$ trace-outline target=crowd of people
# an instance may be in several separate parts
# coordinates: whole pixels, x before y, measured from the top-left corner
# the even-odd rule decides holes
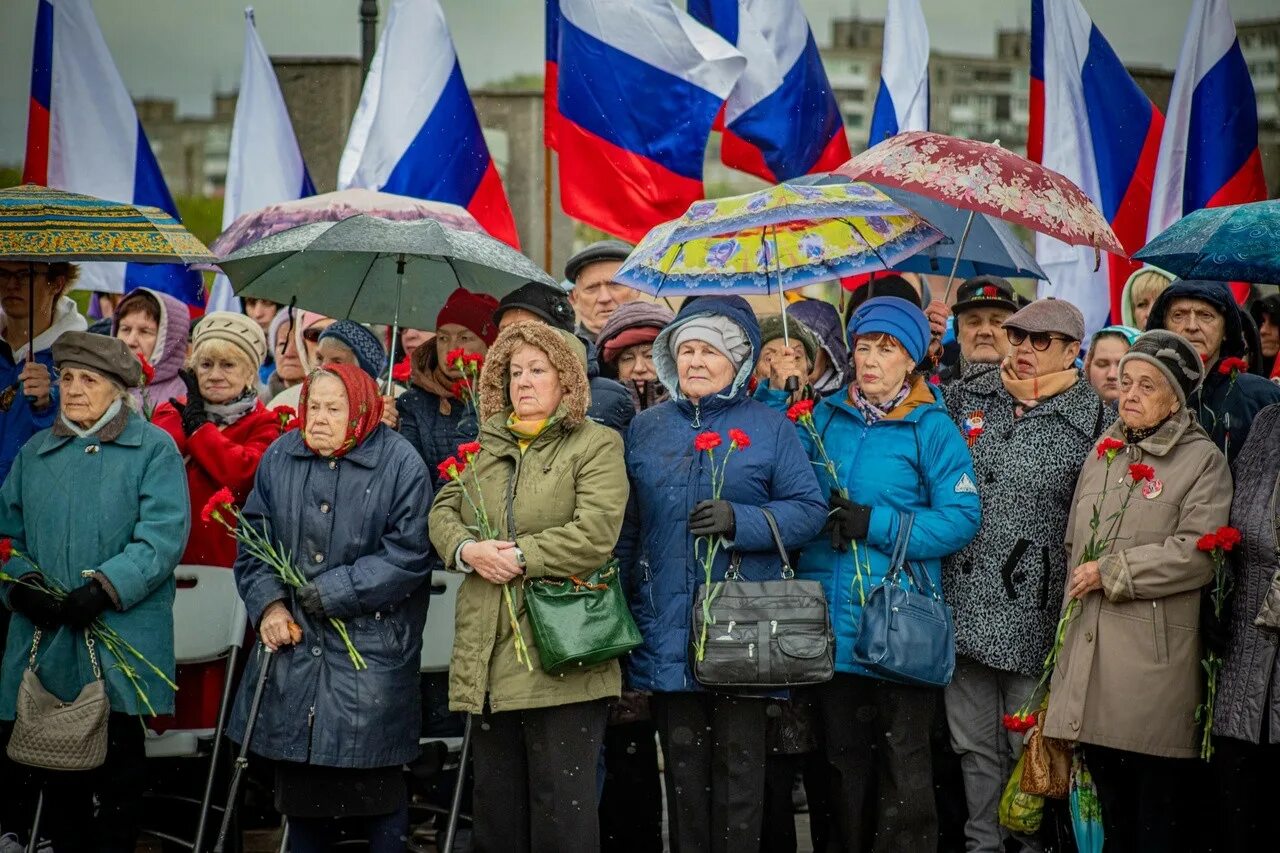
[[[385,331],[258,301],[190,321],[186,305],[143,287],[99,304],[111,312],[91,329],[67,293],[78,272],[69,264],[27,264],[0,263],[0,521],[7,627],[0,676],[0,738],[7,741],[29,673],[63,703],[100,680],[110,701],[105,762],[89,772],[47,772],[0,757],[0,830],[24,834],[42,790],[44,832],[57,851],[134,849],[143,819],[145,728],[212,729],[225,678],[240,678],[228,733],[271,769],[275,810],[288,818],[292,851],[319,851],[352,834],[377,851],[403,850],[410,833],[404,766],[416,758],[427,717],[471,716],[473,850],[795,851],[793,788],[803,788],[814,849],[894,851],[1056,849],[1053,839],[1013,833],[999,821],[1001,799],[1025,742],[1001,720],[1040,707],[1043,736],[1074,744],[1095,781],[1109,850],[1254,849],[1276,793],[1280,579],[1274,510],[1280,490],[1279,296],[1237,301],[1227,283],[1179,280],[1150,267],[1133,274],[1122,295],[1124,322],[1087,335],[1081,311],[1062,299],[1026,300],[998,276],[963,281],[951,305],[930,297],[927,282],[881,274],[840,305],[809,298],[760,316],[738,295],[653,301],[613,280],[630,246],[606,240],[581,250],[566,267],[568,290],[532,281],[501,298],[455,289],[430,330]],[[834,639],[834,675],[827,683],[780,692],[706,688],[691,668],[692,616],[710,540],[713,579],[772,580],[779,571],[774,525],[798,577],[822,583]],[[857,654],[866,597],[905,561],[946,600],[953,617],[955,670],[944,689],[892,680]],[[586,577],[614,559],[641,644],[625,656],[554,673],[544,669],[525,597],[530,582]],[[265,649],[234,674],[221,662],[174,668],[173,605],[179,563],[232,569],[252,630]],[[434,569],[461,573],[447,685],[418,672]],[[1229,525],[1242,537],[1229,551],[1232,595],[1213,606],[1214,556],[1200,540]],[[90,625],[106,625],[155,667],[98,664]],[[230,532],[230,512],[290,554],[296,583]],[[1212,720],[1216,756],[1201,762],[1206,653],[1222,661]],[[715,456],[694,439],[714,432],[732,451]],[[253,687],[269,664],[260,710],[252,714]]]

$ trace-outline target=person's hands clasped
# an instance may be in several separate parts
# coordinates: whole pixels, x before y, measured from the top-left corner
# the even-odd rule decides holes
[[[39,410],[47,408],[52,402],[51,392],[52,384],[51,375],[48,367],[38,362],[28,361],[23,367],[18,378],[22,385],[22,392],[31,402],[33,408]]]
[[[704,500],[695,505],[688,518],[690,532],[695,536],[721,536],[732,541],[736,531],[736,521],[732,504],[724,500]]]
[[[485,540],[476,542],[470,542],[463,546],[460,555],[463,561],[485,580],[495,584],[504,584],[521,575],[524,572],[517,559],[515,542],[500,540]]]
[[[20,578],[20,582],[12,584],[9,594],[9,602],[13,610],[24,616],[38,628],[45,631],[52,631],[63,625],[64,603],[53,596],[35,574]]]
[[[1069,597],[1080,599],[1090,592],[1101,589],[1102,585],[1100,573],[1100,566],[1098,561],[1089,561],[1075,568],[1070,575],[1070,583],[1068,589]]]
[[[289,611],[281,601],[276,601],[269,605],[264,612],[259,624],[258,632],[260,637],[269,650],[273,652],[284,646],[291,645],[299,641],[291,629],[295,623]]]
[[[74,630],[81,630],[87,627],[101,614],[112,607],[112,599],[97,579],[90,579],[87,583],[69,592],[63,603],[63,622]]]
[[[805,385],[807,378],[802,360],[804,352],[800,344],[796,343],[789,347],[784,347],[775,352],[768,366],[770,387],[776,389],[786,389],[787,380],[794,377],[797,383],[797,387]]]

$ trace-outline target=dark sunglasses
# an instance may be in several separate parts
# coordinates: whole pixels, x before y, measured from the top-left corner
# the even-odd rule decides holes
[[[314,343],[318,342],[319,339],[324,330],[320,329],[310,328],[303,331],[302,335],[304,340],[308,342]]]
[[[1043,352],[1048,350],[1053,341],[1070,341],[1071,339],[1064,336],[1043,332],[1029,333],[1021,329],[1006,327],[1005,330],[1009,341],[1012,346],[1019,346],[1029,338],[1032,346],[1035,351]]]

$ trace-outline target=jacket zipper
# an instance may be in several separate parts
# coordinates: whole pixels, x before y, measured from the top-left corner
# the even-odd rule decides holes
[[[699,428],[702,426],[700,418],[700,402],[692,404],[694,412],[694,419],[691,425],[695,428]]]
[[[307,721],[308,732],[306,756],[306,763],[310,763],[310,759],[312,754],[314,728],[315,706],[313,703],[309,709]]]

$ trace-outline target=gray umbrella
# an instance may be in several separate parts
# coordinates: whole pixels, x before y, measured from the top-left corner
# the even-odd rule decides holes
[[[555,285],[549,276],[522,253],[487,235],[456,230],[433,220],[396,221],[360,214],[339,221],[308,223],[269,236],[237,250],[218,263],[238,296],[291,304],[335,318],[345,318],[368,323],[390,323],[397,333],[400,326],[431,329],[449,294],[459,286],[499,298],[530,280]]]

